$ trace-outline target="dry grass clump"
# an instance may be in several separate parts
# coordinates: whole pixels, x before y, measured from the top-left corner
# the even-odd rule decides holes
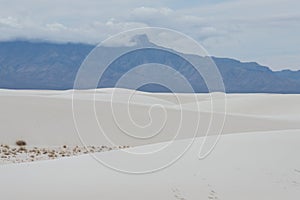
[[[17,142],[16,140],[16,145],[19,146],[26,146],[28,144],[23,140],[18,140]]]

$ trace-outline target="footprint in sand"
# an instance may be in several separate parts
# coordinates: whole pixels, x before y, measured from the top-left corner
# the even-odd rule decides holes
[[[182,195],[179,189],[177,188],[176,188],[172,189],[172,190],[174,194],[175,199],[180,200],[186,200]]]
[[[215,199],[215,200],[218,199],[216,192],[213,190],[211,190],[209,194],[208,199],[212,200]]]
[[[212,189],[211,185],[208,184],[209,189],[210,191],[208,197],[209,200],[215,200],[219,199],[215,190],[213,189]]]

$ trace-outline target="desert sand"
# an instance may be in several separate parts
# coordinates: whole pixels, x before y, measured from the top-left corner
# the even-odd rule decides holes
[[[1,189],[1,199],[24,199],[28,200],[43,199],[146,199],[211,199],[246,200],[258,199],[269,200],[294,199],[300,196],[300,161],[298,154],[300,150],[300,95],[262,94],[226,94],[226,114],[223,107],[223,94],[212,94],[217,96],[212,113],[210,94],[199,94],[195,96],[190,94],[165,94],[137,92],[128,100],[133,91],[122,89],[100,89],[96,91],[91,90],[83,91],[24,91],[0,90],[1,121],[0,132],[0,144],[19,149],[14,143],[18,140],[26,141],[26,149],[54,149],[60,152],[64,145],[72,150],[66,152],[70,156],[58,156],[53,159],[48,157],[39,159],[21,159],[26,153],[21,153],[19,163],[14,163],[8,159],[3,159],[0,165]],[[201,145],[208,139],[215,142],[218,133],[223,133],[207,158],[199,159]],[[141,175],[124,173],[124,171],[134,171],[158,169],[162,165],[166,167],[154,172]],[[85,145],[98,149],[90,154],[83,155]],[[168,149],[152,157],[142,153],[164,149]],[[169,158],[180,154],[186,150],[177,161],[169,165]],[[208,125],[212,116],[219,123],[214,126]],[[77,146],[81,153],[73,153],[72,149]],[[132,153],[142,154],[142,156],[132,158]],[[112,149],[100,150],[101,146]],[[199,117],[199,128],[195,123]],[[127,134],[134,134],[130,138]],[[222,122],[225,115],[224,125]]]
[[[195,133],[197,116],[200,120],[197,135],[202,137],[207,133],[210,120],[212,116],[221,123],[224,116],[223,99],[220,99],[220,111],[218,111],[218,100],[215,100],[217,106],[215,111],[211,114],[211,100],[209,94],[199,94],[195,96],[187,94],[166,94],[135,92],[129,103],[127,101],[133,91],[122,89],[98,89],[95,95],[95,111],[93,106],[94,90],[76,91],[74,96],[72,91],[56,91],[0,90],[1,122],[0,133],[1,143],[12,145],[19,139],[25,139],[29,146],[43,145],[54,146],[69,145],[73,146],[82,145],[77,133],[73,115],[75,116],[78,130],[87,145],[112,145],[103,135],[103,131],[110,134],[110,138],[120,145],[134,146],[160,142],[168,141],[178,134],[178,138],[191,138]],[[226,94],[226,117],[224,126],[221,134],[228,134],[246,132],[300,129],[300,95],[262,94]],[[145,141],[135,140],[131,137],[125,137],[124,131],[130,131],[146,137],[153,133],[160,132],[156,137]],[[138,126],[133,126],[128,114],[129,109],[132,119]],[[178,129],[182,111],[182,129]],[[74,99],[74,114],[72,111],[72,95]],[[103,130],[99,129],[95,115]],[[216,134],[211,129],[208,134]],[[113,91],[113,108],[111,101]],[[197,103],[200,107],[197,113]],[[181,99],[179,104],[176,98]],[[220,123],[217,128],[222,128]]]

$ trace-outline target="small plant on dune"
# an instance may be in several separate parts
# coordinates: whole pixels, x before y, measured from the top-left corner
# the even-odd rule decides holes
[[[16,145],[21,146],[26,146],[27,143],[26,142],[22,140],[18,140],[17,142],[16,140]]]

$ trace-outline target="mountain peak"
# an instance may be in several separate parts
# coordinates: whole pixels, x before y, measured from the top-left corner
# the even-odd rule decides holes
[[[147,35],[148,34],[138,34],[140,35],[136,35],[131,38],[130,42],[134,43],[136,47],[137,46],[146,46],[153,45],[150,41]]]
[[[0,42],[0,88],[21,89],[72,89],[77,75],[78,70],[82,62],[94,47],[90,45],[74,44],[64,44],[21,42]],[[300,71],[283,71],[275,72],[254,62],[242,62],[233,59],[212,57],[217,66],[224,81],[226,92],[233,93],[248,93],[252,92],[257,93],[261,92],[266,93],[300,93]],[[196,92],[207,92],[206,83],[196,71],[194,67],[189,64],[183,59],[171,53],[157,52],[153,49],[148,49],[144,51],[130,51],[134,45],[142,45],[141,48],[146,47],[156,47],[156,44],[151,42],[146,34],[129,35],[125,38],[114,40],[110,47],[115,49],[104,48],[103,51],[108,52],[118,50],[118,48],[128,48],[129,52],[125,57],[121,56],[112,63],[103,78],[100,87],[114,87],[117,82],[122,75],[135,67],[149,62],[161,64],[169,66],[185,76],[187,80],[194,87]],[[149,85],[140,90],[147,91],[166,92],[165,90],[155,85]],[[206,71],[206,60],[196,55],[189,55],[198,60]]]

